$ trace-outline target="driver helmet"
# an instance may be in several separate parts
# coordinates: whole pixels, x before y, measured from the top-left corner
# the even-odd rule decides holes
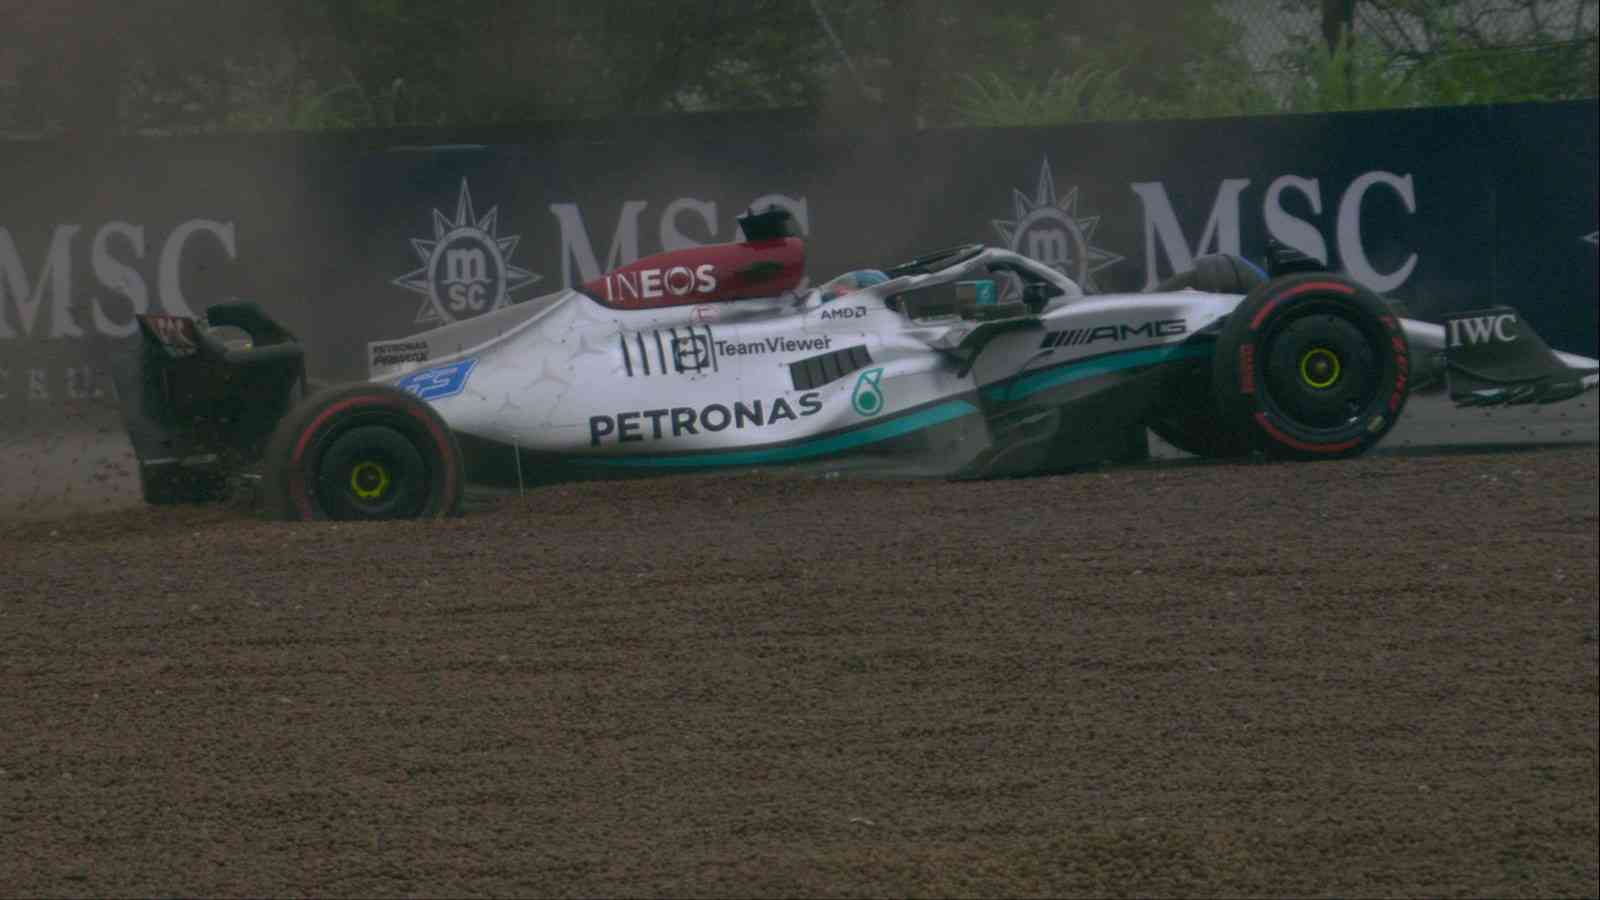
[[[864,269],[844,273],[824,284],[820,290],[822,302],[828,302],[854,291],[886,282],[890,279],[883,271],[872,269]]]

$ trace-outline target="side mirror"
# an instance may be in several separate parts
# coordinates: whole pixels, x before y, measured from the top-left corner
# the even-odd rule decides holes
[[[791,213],[785,208],[772,204],[765,211],[757,212],[752,209],[745,214],[737,217],[737,223],[744,233],[746,242],[755,242],[792,237],[800,237],[799,231]]]
[[[1304,253],[1274,239],[1268,241],[1266,254],[1268,274],[1272,277],[1302,272],[1312,272],[1329,271],[1324,261]]]
[[[1036,314],[1043,309],[1051,299],[1064,295],[1064,290],[1047,282],[1031,282],[1024,285],[1022,297],[1022,301],[1030,311]]]

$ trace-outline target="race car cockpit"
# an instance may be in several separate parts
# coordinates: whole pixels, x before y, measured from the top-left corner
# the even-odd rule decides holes
[[[889,278],[884,272],[874,269],[864,269],[851,271],[835,277],[818,288],[821,303],[827,303],[847,294],[858,290],[887,282]]]

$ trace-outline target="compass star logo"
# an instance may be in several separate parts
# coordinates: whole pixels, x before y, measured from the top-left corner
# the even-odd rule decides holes
[[[423,265],[393,280],[392,284],[425,297],[416,319],[417,324],[448,323],[498,310],[512,301],[512,293],[540,281],[542,276],[509,263],[521,236],[497,236],[498,207],[492,207],[481,219],[475,214],[467,180],[462,178],[454,220],[437,209],[432,211],[433,239],[411,239],[411,244]]]
[[[1123,260],[1123,256],[1093,245],[1092,240],[1100,220],[1100,216],[1080,216],[1078,212],[1079,192],[1077,187],[1070,188],[1065,197],[1058,197],[1049,159],[1044,157],[1033,197],[1013,188],[1012,196],[1015,218],[1010,220],[992,220],[992,224],[1009,249],[1050,266],[1076,281],[1086,291],[1096,290],[1093,274]]]

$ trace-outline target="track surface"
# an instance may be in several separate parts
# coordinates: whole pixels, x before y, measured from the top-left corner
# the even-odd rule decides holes
[[[1600,676],[1597,659],[1600,458],[1593,446],[1519,453],[1398,454],[1314,465],[1170,463],[1062,477],[973,484],[844,481],[755,474],[552,487],[448,523],[287,526],[223,509],[127,510],[0,526],[0,893],[11,895],[974,895],[1595,895],[1600,892]]]
[[[135,457],[114,406],[87,403],[74,411],[15,422],[0,422],[0,522],[19,519],[54,519],[83,514],[142,507]],[[1377,453],[1451,452],[1464,448],[1551,446],[1600,443],[1600,395],[1590,394],[1552,405],[1459,410],[1442,397],[1412,397],[1397,425],[1378,448]],[[1184,454],[1151,436],[1152,454],[1159,459],[1186,458]]]

